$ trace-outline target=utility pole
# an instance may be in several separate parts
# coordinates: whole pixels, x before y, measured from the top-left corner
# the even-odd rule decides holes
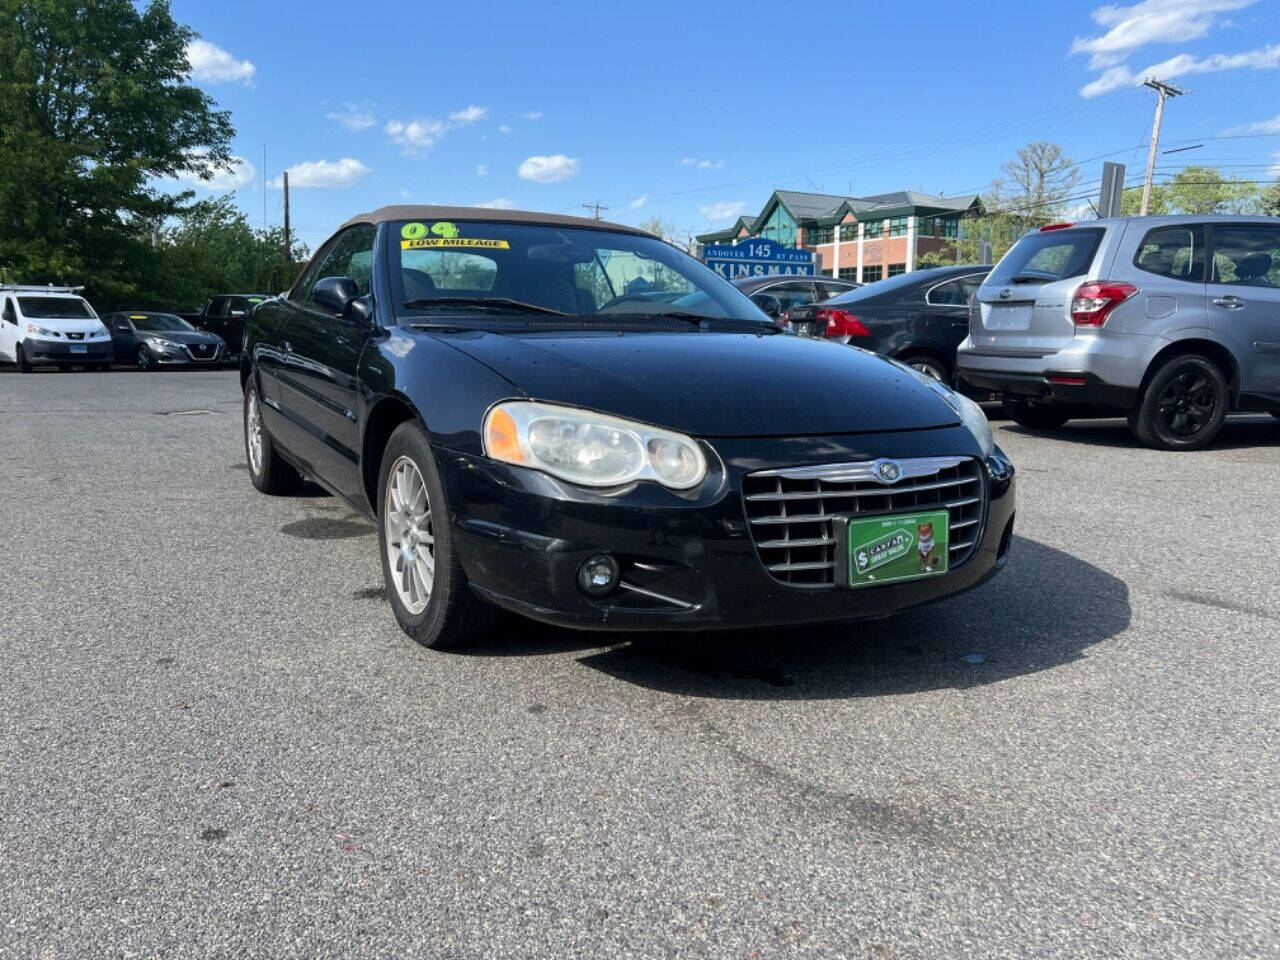
[[[1156,91],[1158,96],[1154,119],[1153,131],[1150,148],[1139,213],[1140,217],[1147,215],[1154,172],[1163,113],[1166,99],[1184,94],[1184,90],[1159,80],[1152,78],[1144,81],[1143,85]]]
[[[593,203],[585,203],[581,205],[588,210],[593,211],[592,219],[601,220],[600,211],[610,209],[598,202]]]
[[[284,252],[285,262],[287,266],[292,263],[291,252],[290,218],[289,175],[287,169],[283,174],[283,211],[284,215],[283,230]]]

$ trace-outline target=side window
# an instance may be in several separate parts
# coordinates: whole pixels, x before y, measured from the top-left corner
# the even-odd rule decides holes
[[[819,283],[819,298],[823,300],[829,299],[842,293],[846,292],[850,289],[849,285],[830,283]]]
[[[206,316],[213,318],[225,316],[227,306],[228,298],[224,297],[215,297],[210,302],[206,311]]]
[[[963,296],[963,303],[967,306],[972,298],[980,288],[987,275],[975,275],[961,278],[958,282],[961,288]]]
[[[574,264],[574,280],[578,295],[585,312],[591,313],[616,297],[609,277],[597,257],[588,262]]]
[[[296,302],[312,307],[311,293],[318,280],[330,277],[350,277],[356,281],[362,295],[369,293],[374,241],[376,230],[372,224],[358,224],[350,227],[335,237],[310,265],[291,298]]]
[[[2,314],[3,322],[12,325],[17,325],[16,315],[13,306],[12,298],[5,297]]]
[[[790,281],[769,286],[761,292],[777,298],[781,305],[783,310],[798,306],[802,306],[815,302],[816,295],[813,284],[808,281]]]
[[[968,302],[960,280],[954,280],[937,285],[930,289],[926,295],[926,302],[932,305],[949,306],[962,306]]]
[[[243,317],[247,316],[249,308],[248,302],[243,298],[235,297],[237,298],[229,298],[228,303],[228,316],[238,313]]]
[[[1211,281],[1215,283],[1276,288],[1280,287],[1280,227],[1241,224],[1237,225],[1215,225],[1213,268]]]
[[[1174,279],[1202,282],[1205,253],[1204,228],[1199,225],[1177,225],[1152,229],[1146,234],[1135,253],[1134,264],[1141,270]]]

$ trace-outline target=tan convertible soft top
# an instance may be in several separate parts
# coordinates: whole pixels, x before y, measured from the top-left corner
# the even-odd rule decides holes
[[[546,213],[477,207],[460,207],[417,205],[390,205],[350,218],[342,227],[357,223],[376,223],[399,220],[448,221],[483,221],[551,226],[579,227],[593,229],[600,229],[649,236],[646,232],[633,227],[600,220]]]

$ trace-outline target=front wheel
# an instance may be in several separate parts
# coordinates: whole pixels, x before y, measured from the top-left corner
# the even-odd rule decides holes
[[[952,375],[946,364],[934,357],[927,355],[911,355],[901,359],[901,363],[927,375],[947,385],[952,384]]]
[[[1049,402],[1035,402],[1023,399],[1005,397],[1002,401],[1003,410],[1010,419],[1021,426],[1031,429],[1055,429],[1064,425],[1072,416],[1072,410],[1065,405]]]
[[[33,369],[27,357],[22,343],[17,343],[15,349],[15,361],[21,373],[31,373]]]
[[[137,365],[140,371],[145,372],[156,370],[157,364],[148,348],[143,345],[139,345],[137,355]]]
[[[1171,358],[1156,371],[1149,381],[1129,419],[1132,433],[1147,446],[1165,450],[1187,450],[1201,448],[1211,442],[1221,429],[1230,404],[1230,394],[1226,379],[1219,367],[1205,356],[1190,354]]]
[[[408,636],[429,648],[442,649],[463,646],[490,630],[497,611],[472,593],[454,546],[446,497],[425,432],[414,422],[405,422],[395,429],[382,456],[378,490],[379,544],[387,596],[399,625]]]

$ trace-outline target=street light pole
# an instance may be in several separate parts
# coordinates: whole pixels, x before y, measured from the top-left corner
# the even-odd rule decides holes
[[[1153,78],[1144,81],[1143,85],[1156,91],[1158,95],[1149,155],[1139,213],[1140,216],[1146,216],[1148,212],[1163,113],[1166,99],[1182,95],[1185,91],[1162,81]]]

